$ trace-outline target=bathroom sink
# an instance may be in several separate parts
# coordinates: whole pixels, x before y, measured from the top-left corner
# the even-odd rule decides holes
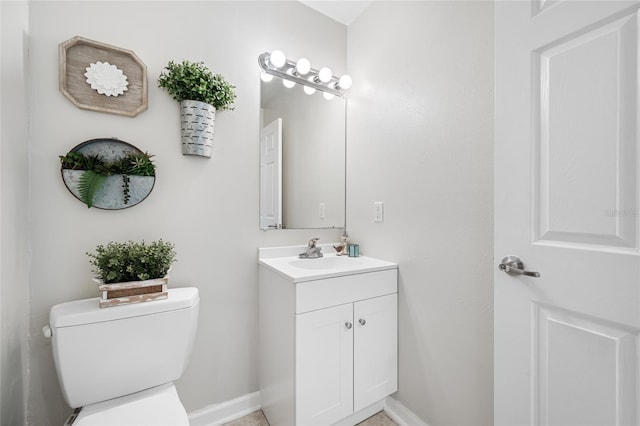
[[[320,258],[310,259],[299,259],[298,254],[304,251],[307,246],[301,246],[266,248],[259,248],[259,264],[291,280],[295,283],[328,278],[397,268],[397,264],[365,256],[354,257],[342,256],[332,253],[333,249],[330,244],[322,245],[324,256]]]
[[[295,259],[290,261],[289,264],[294,267],[304,269],[318,270],[323,269],[352,269],[364,263],[358,259],[360,258],[352,258],[344,256],[334,256],[332,257],[325,257],[313,259]]]

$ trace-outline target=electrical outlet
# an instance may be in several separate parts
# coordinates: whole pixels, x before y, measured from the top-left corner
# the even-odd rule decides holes
[[[384,202],[374,202],[374,210],[373,212],[374,222],[379,223],[385,222],[384,221]]]
[[[324,219],[325,217],[325,203],[319,203],[319,217],[320,219]]]

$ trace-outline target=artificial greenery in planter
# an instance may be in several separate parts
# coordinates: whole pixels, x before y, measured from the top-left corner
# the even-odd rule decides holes
[[[215,110],[233,110],[236,97],[235,91],[236,87],[230,83],[220,74],[214,73],[201,62],[191,62],[184,59],[180,64],[171,60],[161,73],[158,80],[159,86],[166,89],[173,99],[179,102],[181,110],[181,120],[182,150],[183,154],[210,157],[212,148],[215,117]]]
[[[123,196],[123,202],[126,206],[130,200],[130,176],[155,176],[155,166],[150,158],[154,156],[145,152],[132,152],[114,161],[108,162],[98,155],[85,155],[79,152],[71,151],[63,156],[59,156],[63,170],[78,170],[85,171],[79,177],[77,189],[81,199],[89,208],[93,206],[96,194],[103,185],[108,176],[121,175]]]
[[[150,243],[129,241],[124,243],[111,242],[106,245],[98,245],[93,253],[85,253],[91,258],[90,263],[93,267],[92,271],[96,277],[102,297],[98,302],[101,308],[163,299],[167,298],[168,271],[176,259],[175,247],[172,243],[159,240]]]
[[[180,64],[171,60],[163,70],[159,78],[159,87],[165,88],[174,99],[179,102],[186,100],[200,101],[210,104],[219,110],[234,110],[233,104],[236,98],[235,91],[235,86],[226,81],[222,75],[214,73],[201,62],[196,63],[184,60]]]
[[[161,239],[150,243],[129,241],[124,243],[116,242],[111,242],[106,245],[98,245],[93,253],[86,253],[90,258],[90,264],[94,267],[92,271],[98,279],[102,280],[105,284],[132,281],[140,281],[165,277],[170,267],[176,260],[175,246],[171,243]]]

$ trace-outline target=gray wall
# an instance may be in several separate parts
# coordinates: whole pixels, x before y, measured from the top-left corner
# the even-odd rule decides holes
[[[177,386],[188,412],[257,391],[257,247],[307,243],[309,237],[319,236],[326,242],[338,240],[339,231],[259,231],[258,204],[259,77],[258,54],[279,48],[292,57],[306,56],[314,63],[327,63],[344,73],[346,50],[346,28],[296,2],[31,2],[29,35],[33,92],[30,134],[31,191],[29,200],[31,241],[30,272],[31,305],[30,309],[31,355],[29,410],[33,425],[60,424],[68,410],[60,396],[49,340],[43,338],[39,328],[47,324],[50,307],[60,302],[97,295],[85,252],[112,240],[166,239],[175,243],[179,258],[171,273],[170,286],[198,286],[201,299],[199,328],[190,367]],[[147,65],[149,80],[149,109],[134,119],[78,109],[58,91],[58,43],[77,35],[133,50]],[[141,205],[117,212],[89,209],[69,194],[60,177],[58,156],[86,139],[114,136],[156,155],[157,177],[153,192]],[[161,69],[171,60],[202,61],[238,86],[236,111],[217,113],[214,148],[211,160],[181,155],[178,106],[156,83]],[[96,368],[109,360],[95,360]]]
[[[395,397],[430,425],[492,425],[492,337],[493,131],[493,5],[489,2],[426,1],[422,2],[376,2],[348,28],[348,69],[354,80],[348,107],[348,176],[347,226],[352,237],[361,244],[361,253],[399,262],[399,391]],[[373,201],[385,201],[385,223],[372,223]]]

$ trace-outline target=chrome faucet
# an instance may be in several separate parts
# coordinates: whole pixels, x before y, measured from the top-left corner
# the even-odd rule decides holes
[[[299,254],[299,258],[306,259],[311,259],[323,257],[322,248],[316,245],[319,238],[313,238],[308,241],[308,246],[305,252]]]

